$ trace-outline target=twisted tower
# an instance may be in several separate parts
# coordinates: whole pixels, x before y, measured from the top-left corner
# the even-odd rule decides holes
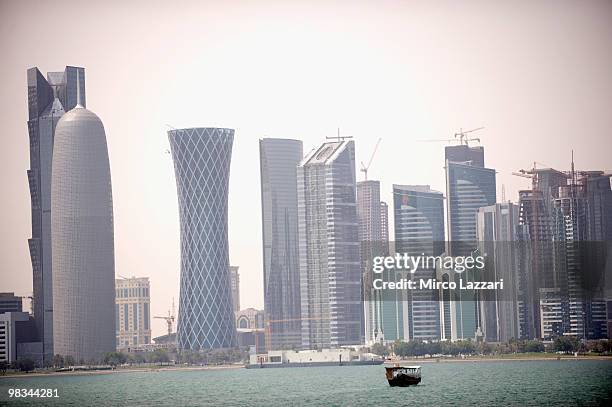
[[[235,347],[236,343],[236,333],[230,285],[228,244],[228,183],[234,130],[217,128],[190,128],[172,130],[168,132],[176,178],[180,221],[181,271],[180,294],[177,336],[179,348],[194,350]]]

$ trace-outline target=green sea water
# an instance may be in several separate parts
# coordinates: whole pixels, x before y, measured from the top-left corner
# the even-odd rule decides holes
[[[406,388],[388,387],[382,366],[361,366],[261,369],[240,369],[119,373],[103,375],[59,376],[20,378],[0,378],[0,405],[113,406],[297,406],[304,405],[327,406],[439,406],[443,405],[504,406],[537,406],[612,405],[612,362],[592,360],[556,361],[506,361],[443,363],[424,363],[422,371],[423,379],[420,385]],[[8,388],[58,388],[59,399],[8,399]]]

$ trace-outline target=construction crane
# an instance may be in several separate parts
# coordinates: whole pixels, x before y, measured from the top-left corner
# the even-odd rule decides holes
[[[367,181],[367,173],[370,166],[373,160],[375,154],[381,141],[380,137],[377,141],[377,142],[370,158],[367,165],[364,164],[362,160],[361,165],[361,167],[360,171],[364,173],[365,180]]]
[[[172,335],[173,327],[175,319],[175,312],[174,299],[173,297],[172,305],[172,309],[168,311],[168,316],[154,316],[155,319],[163,319],[166,321],[167,325],[168,335]]]
[[[484,129],[484,127],[479,127],[471,130],[464,131],[460,128],[459,132],[454,133],[454,138],[450,139],[434,139],[416,140],[419,142],[440,142],[455,143],[458,141],[460,145],[464,145],[468,146],[470,141],[475,141],[480,143],[480,138],[469,138],[467,134],[474,132]]]
[[[512,172],[512,175],[530,179],[532,180],[532,189],[536,189],[536,185],[537,181],[536,177],[537,169],[538,164],[544,167],[551,167],[546,164],[539,162],[534,161],[533,164],[532,168],[527,170],[523,169],[521,169],[516,172]]]
[[[460,131],[454,134],[455,139],[459,138],[459,142],[461,145],[465,145],[467,146],[469,141],[476,141],[480,144],[480,138],[468,138],[467,134],[478,131],[484,129],[484,127],[480,127],[465,131],[464,132],[461,128]]]
[[[535,177],[537,162],[536,163],[534,160],[532,169],[529,170],[521,169],[516,172],[512,172],[512,175],[520,177],[527,178],[532,180],[532,189],[535,189],[536,180]]]
[[[455,139],[420,139],[422,140],[417,140],[417,142],[445,142],[452,143],[458,141]]]

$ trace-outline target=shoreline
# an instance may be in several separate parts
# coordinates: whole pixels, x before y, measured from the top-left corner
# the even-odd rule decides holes
[[[452,363],[471,362],[492,362],[515,361],[550,361],[554,362],[561,361],[578,361],[589,360],[608,361],[612,362],[612,356],[581,356],[559,355],[559,358],[552,356],[548,357],[540,356],[523,356],[501,357],[477,357],[455,358],[414,358],[398,359],[397,362],[426,363],[444,363],[448,362]],[[389,363],[389,361],[385,361],[385,363]]]
[[[240,364],[225,364],[227,365],[189,366],[170,366],[132,367],[120,368],[112,370],[99,370],[58,372],[54,371],[12,374],[0,375],[0,380],[3,378],[16,378],[39,377],[73,376],[90,375],[103,375],[119,373],[155,373],[167,371],[189,371],[212,370],[244,369],[244,365]]]
[[[173,371],[197,371],[216,370],[239,369],[245,369],[245,365],[239,364],[224,364],[226,365],[200,366],[176,366],[134,367],[129,367],[110,370],[103,370],[56,372],[54,371],[12,374],[0,375],[0,380],[4,378],[52,377],[65,376],[102,375],[121,373],[155,373]],[[395,361],[384,360],[383,364],[396,362],[403,363],[423,364],[438,363],[498,362],[535,361],[549,361],[553,362],[562,361],[577,361],[592,360],[612,362],[612,356],[581,356],[563,355],[544,357],[546,356],[521,356],[519,354],[509,357],[477,357],[455,358],[414,358],[398,359]]]

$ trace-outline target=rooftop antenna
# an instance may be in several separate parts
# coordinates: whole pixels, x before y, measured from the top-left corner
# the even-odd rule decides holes
[[[576,190],[576,180],[575,173],[574,156],[574,152],[572,148],[571,153],[571,189],[572,197],[574,198],[576,193],[575,188]]]
[[[505,185],[506,184],[502,184],[501,194],[502,194],[501,200],[504,204],[506,202]]]
[[[345,140],[343,139],[350,139],[353,137],[351,136],[345,135],[341,135],[340,132],[340,128],[337,128],[337,135],[332,137],[326,136],[326,139],[332,139],[337,141],[335,142],[341,142]]]

